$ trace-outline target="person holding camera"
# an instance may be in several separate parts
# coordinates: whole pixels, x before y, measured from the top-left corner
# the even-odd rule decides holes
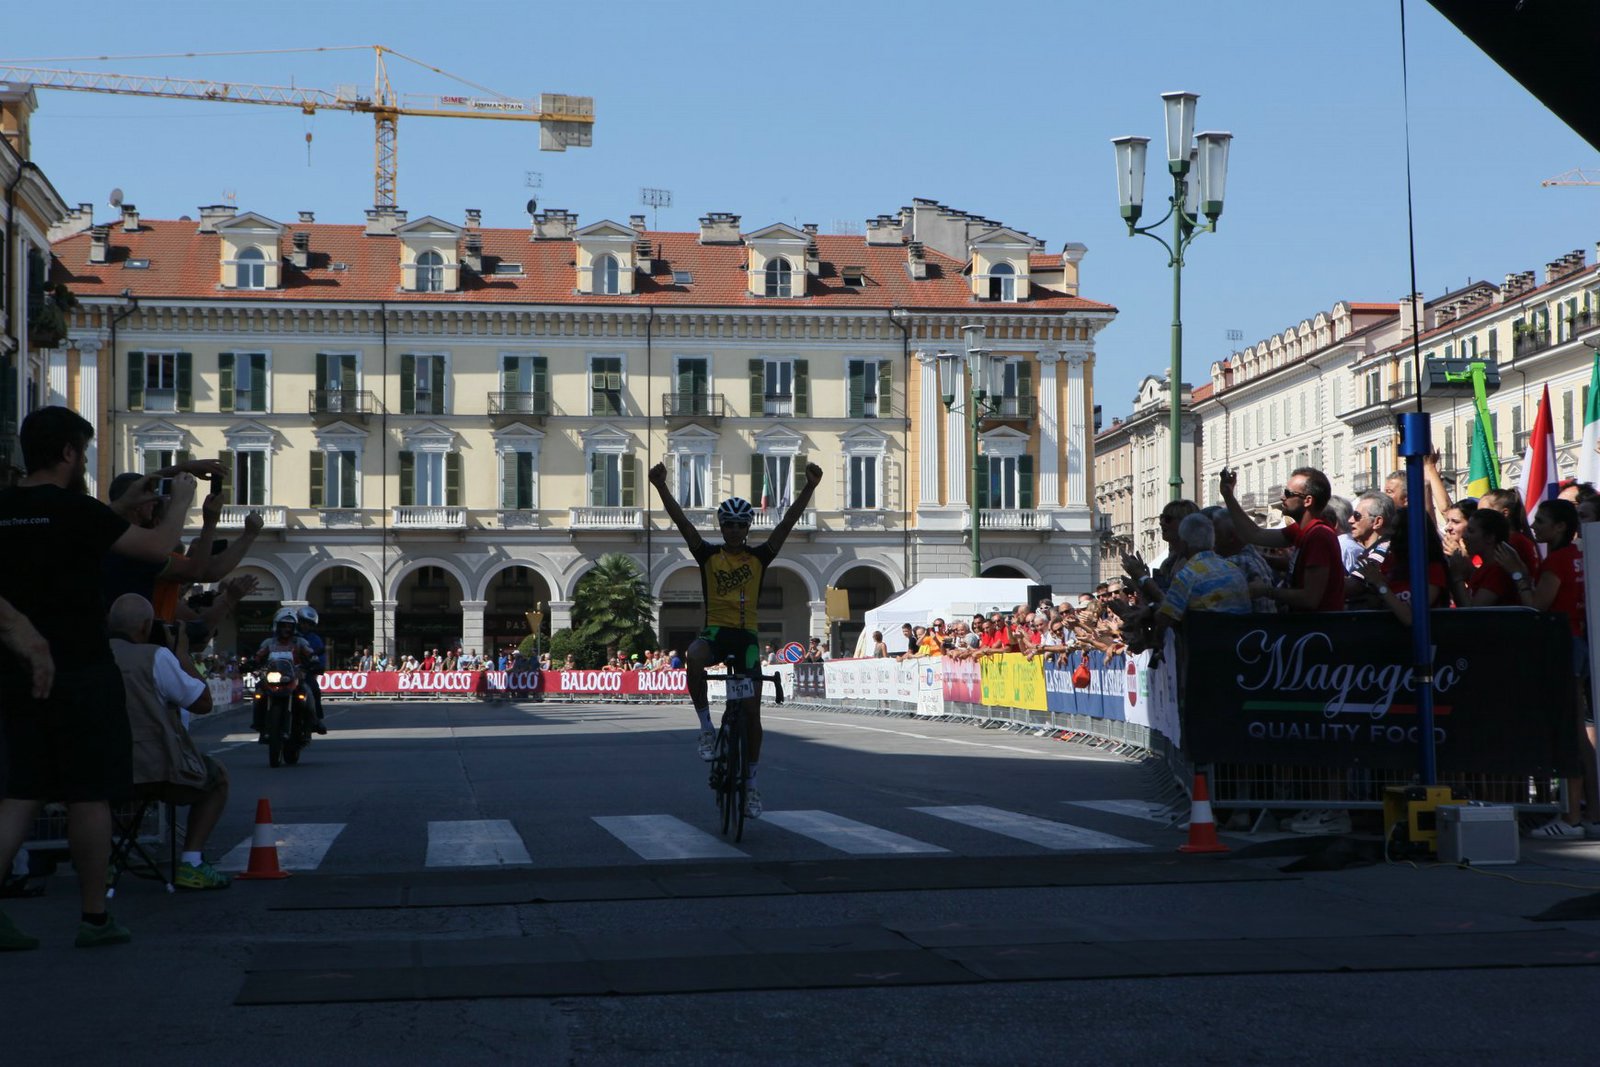
[[[129,942],[131,934],[106,911],[106,877],[112,841],[111,802],[126,798],[132,782],[130,730],[121,677],[106,634],[100,577],[102,560],[112,552],[147,561],[160,561],[176,541],[197,485],[188,473],[175,477],[169,514],[153,528],[135,527],[87,492],[87,452],[94,426],[67,407],[49,406],[30,413],[18,434],[27,474],[18,484],[0,492],[0,553],[14,565],[0,569],[0,597],[22,613],[47,643],[52,661],[73,664],[73,670],[40,679],[38,662],[15,654],[0,656],[0,714],[4,724],[8,765],[4,799],[0,799],[0,870],[8,870],[43,801],[59,800],[67,803],[69,850],[79,879],[81,911],[76,946],[93,947]],[[38,941],[0,920],[0,949],[36,949]]]
[[[176,651],[168,648],[159,634],[152,636],[157,624],[150,602],[136,594],[124,594],[113,604],[106,623],[111,634],[111,649],[123,679],[132,742],[134,790],[189,809],[181,860],[174,881],[179,888],[193,890],[227,889],[231,881],[204,860],[203,850],[226,805],[229,791],[228,776],[221,763],[199,751],[180,718],[183,712],[205,715],[212,711],[212,696],[190,658],[183,629],[175,626]]]

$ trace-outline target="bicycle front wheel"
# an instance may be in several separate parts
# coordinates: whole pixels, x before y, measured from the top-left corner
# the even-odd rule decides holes
[[[732,736],[730,746],[728,792],[735,843],[741,841],[744,827],[748,784],[746,779],[747,769],[745,762],[744,742],[742,730]]]

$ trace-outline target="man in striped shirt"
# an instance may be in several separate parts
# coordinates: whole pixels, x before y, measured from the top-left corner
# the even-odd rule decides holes
[[[1151,665],[1159,663],[1165,639],[1165,630],[1179,624],[1189,610],[1241,614],[1250,613],[1251,603],[1248,585],[1242,570],[1215,553],[1215,528],[1209,516],[1197,513],[1186,516],[1179,524],[1178,536],[1187,549],[1187,558],[1174,575],[1164,598],[1155,613]]]

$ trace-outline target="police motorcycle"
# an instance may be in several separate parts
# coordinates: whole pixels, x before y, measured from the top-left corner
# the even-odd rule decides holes
[[[252,720],[268,747],[269,766],[275,768],[284,763],[297,764],[301,751],[310,743],[315,715],[308,700],[295,654],[302,644],[296,634],[297,619],[293,609],[283,609],[274,616],[274,640],[265,643],[259,655],[266,661],[259,675],[253,697]]]
[[[317,611],[309,605],[303,605],[296,612],[300,636],[310,648],[310,657],[302,667],[302,686],[308,698],[312,711],[311,725],[315,733],[326,734],[322,696],[320,688],[320,676],[326,669],[326,643],[317,630],[320,621]]]

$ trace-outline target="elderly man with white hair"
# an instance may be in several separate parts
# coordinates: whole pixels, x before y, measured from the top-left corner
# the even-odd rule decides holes
[[[208,714],[213,708],[209,689],[197,674],[180,637],[179,656],[162,644],[149,643],[155,613],[149,600],[137,593],[126,593],[113,601],[107,620],[111,650],[122,675],[132,739],[133,784],[136,792],[190,808],[181,860],[173,881],[180,889],[211,890],[227,888],[230,880],[205,861],[202,852],[226,805],[229,791],[228,775],[220,762],[200,752],[183,724],[180,713]]]
[[[1197,513],[1182,518],[1178,527],[1178,537],[1187,550],[1187,559],[1174,575],[1165,597],[1156,612],[1153,629],[1153,663],[1159,660],[1166,629],[1178,625],[1189,611],[1247,614],[1252,609],[1248,583],[1240,568],[1215,553],[1215,528],[1210,517]]]

